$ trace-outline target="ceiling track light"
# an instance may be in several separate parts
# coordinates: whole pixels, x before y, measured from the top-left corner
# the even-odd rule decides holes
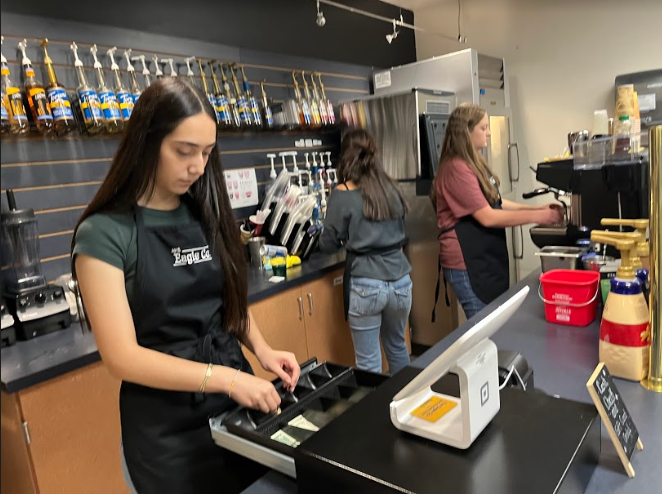
[[[403,18],[401,13],[400,18],[399,22],[395,19],[392,20],[393,28],[393,33],[389,34],[388,33],[385,37],[388,43],[391,44],[393,40],[395,40],[400,32],[397,28],[398,25],[402,25],[404,23]]]
[[[320,2],[321,1],[317,0],[316,5],[317,3],[317,17],[316,22],[317,26],[322,27],[324,27],[326,23],[326,20],[323,13],[320,9]]]
[[[319,5],[322,4],[343,10],[355,14],[363,16],[384,22],[393,23],[394,19],[390,18],[361,9],[344,4],[334,0],[316,0],[318,7],[318,19],[317,23],[321,26],[320,19],[324,17],[319,9]],[[420,27],[404,22],[401,13],[400,17],[400,21],[395,20],[395,24],[401,28],[411,29],[413,31],[430,35],[452,41],[458,41],[457,37],[447,35]],[[393,34],[389,34],[390,39],[389,44],[394,39]],[[465,43],[467,42],[466,37],[462,36]],[[325,24],[325,18],[322,22]]]

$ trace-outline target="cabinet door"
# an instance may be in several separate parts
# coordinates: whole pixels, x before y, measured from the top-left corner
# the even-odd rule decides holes
[[[5,493],[37,494],[38,490],[36,480],[31,461],[29,448],[23,426],[23,420],[18,393],[10,394],[0,390],[1,400],[1,421],[2,435],[0,456],[1,460],[0,491]]]
[[[355,360],[353,344],[349,327],[344,318],[342,283],[343,270],[341,269],[302,286],[302,292],[305,304],[305,324],[309,358],[317,357],[318,361],[328,361],[351,366],[355,365]]]
[[[285,350],[294,353],[298,362],[302,363],[308,359],[308,353],[304,320],[304,312],[305,306],[300,287],[295,287],[277,295],[272,296],[250,305],[250,309],[265,340],[274,350]],[[245,348],[244,352],[256,375],[271,380],[275,378],[274,374],[264,371],[254,355]]]
[[[121,469],[120,450],[120,425],[118,400],[120,381],[112,377],[100,362],[19,392],[20,402],[30,439],[29,447],[40,494],[90,494],[117,494],[128,493]]]

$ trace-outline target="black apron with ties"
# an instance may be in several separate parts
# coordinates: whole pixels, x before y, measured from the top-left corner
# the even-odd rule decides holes
[[[459,220],[455,226],[440,232],[439,237],[448,231],[455,230],[467,270],[472,290],[481,301],[488,304],[509,289],[510,275],[506,233],[505,228],[490,228],[482,226],[472,215],[467,215]],[[435,323],[436,309],[440,288],[440,282],[443,276],[441,263],[440,259],[438,263],[439,274],[435,292],[435,298],[431,321]],[[494,209],[502,209],[502,200],[499,193],[497,201],[490,206]],[[446,292],[446,304],[450,306],[448,296]],[[497,188],[495,180],[491,178],[492,184]],[[444,277],[444,284],[446,289],[446,281]]]
[[[140,209],[134,214],[137,226],[137,255],[136,292],[131,308],[138,342],[141,346],[189,360],[226,366],[252,373],[235,336],[224,331],[222,302],[223,274],[220,264],[210,250],[209,242],[198,220],[186,225],[163,227],[145,227]],[[265,472],[263,467],[223,449],[213,442],[208,419],[237,406],[227,395],[169,391],[123,382],[120,391],[120,410],[124,453],[131,480],[139,494],[220,494],[240,492]]]

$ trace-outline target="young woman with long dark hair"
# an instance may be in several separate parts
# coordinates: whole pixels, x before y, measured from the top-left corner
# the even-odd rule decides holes
[[[239,344],[253,352],[264,369],[278,375],[293,390],[299,377],[299,367],[293,354],[273,350],[264,340],[247,307],[247,263],[226,190],[217,141],[216,116],[205,95],[181,78],[166,78],[151,85],[139,98],[106,178],[79,221],[72,246],[72,268],[79,284],[86,311],[102,360],[112,374],[122,380],[120,406],[123,452],[131,483],[138,494],[194,494],[239,492],[255,479],[256,465],[213,444],[208,418],[240,405],[270,413],[277,412],[281,399],[271,382],[254,376]]]
[[[505,228],[531,223],[554,224],[561,221],[562,215],[557,205],[552,204],[540,207],[529,206],[502,199],[499,190],[499,178],[492,173],[486,160],[479,151],[487,147],[490,135],[488,114],[483,108],[472,104],[461,104],[452,113],[449,119],[442,148],[439,167],[430,195],[437,213],[440,247],[440,266],[445,280],[450,283],[468,319],[509,288],[509,264]]]
[[[411,267],[402,249],[405,244],[404,216],[408,208],[397,185],[384,171],[378,158],[374,137],[362,128],[350,132],[343,138],[338,169],[338,178],[341,183],[334,190],[329,199],[320,245],[322,251],[333,252],[344,246],[347,252],[344,286],[345,290],[345,310],[352,333],[357,367],[368,371],[382,372],[380,336],[392,375],[410,363],[405,340],[405,330],[412,303]]]

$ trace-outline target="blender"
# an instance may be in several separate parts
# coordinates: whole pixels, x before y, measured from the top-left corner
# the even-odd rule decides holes
[[[9,312],[6,305],[3,296],[1,303],[1,346],[2,348],[13,345],[16,341],[16,334],[14,326],[14,318]]]
[[[6,191],[9,210],[1,213],[3,262],[2,271],[3,292],[9,313],[14,317],[16,335],[19,340],[27,340],[68,327],[71,323],[70,309],[62,287],[47,283],[43,274],[40,258],[37,220],[32,209],[17,209],[13,190]]]

